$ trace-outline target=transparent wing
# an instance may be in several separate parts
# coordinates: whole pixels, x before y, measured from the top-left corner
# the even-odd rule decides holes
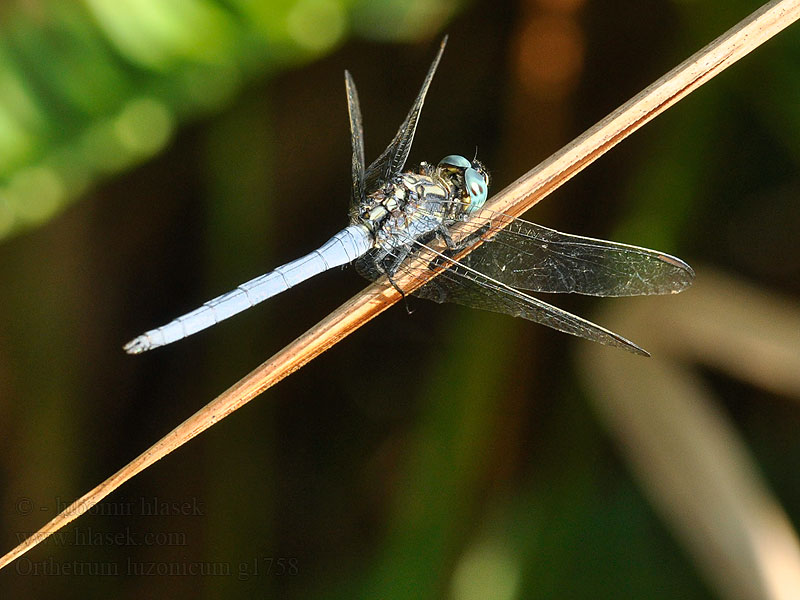
[[[412,248],[428,256],[428,266],[410,275],[417,276],[431,268],[446,267],[439,275],[416,291],[415,295],[441,303],[450,302],[524,318],[570,334],[642,355],[648,355],[640,347],[615,333],[524,293],[520,289],[554,293],[577,293],[599,296],[626,296],[677,293],[692,284],[694,273],[690,266],[679,259],[657,251],[608,241],[566,234],[507,215],[486,209],[468,224],[458,224],[461,240],[483,238],[485,243],[467,255],[455,261],[456,251],[438,252],[417,240],[409,239],[408,244],[383,259],[382,265],[375,264],[376,251],[367,254],[356,262],[358,272],[370,279],[375,279],[398,263],[397,272],[410,272],[408,261],[403,260]]]
[[[352,178],[351,215],[357,214],[357,207],[365,200],[365,190],[364,185],[365,167],[362,119],[356,86],[349,72],[345,70],[345,79],[350,125],[352,153]]]
[[[404,166],[410,151],[419,118],[426,94],[441,58],[447,42],[447,36],[445,36],[440,45],[439,50],[431,65],[418,95],[407,116],[389,145],[377,159],[366,168],[365,179],[365,190],[367,195],[379,188],[382,184],[401,171]]]
[[[461,260],[463,264],[514,288],[551,293],[575,293],[608,297],[678,293],[692,284],[695,274],[691,267],[676,257],[654,250],[624,244],[563,233],[523,220],[494,214],[494,221],[513,219],[509,225]]]
[[[530,296],[434,250],[415,241],[414,246],[420,248],[430,256],[432,265],[437,263],[450,265],[435,278],[417,290],[414,295],[440,303],[451,302],[475,308],[521,317],[569,334],[610,346],[617,347],[642,356],[650,356],[647,352],[632,342],[619,335],[589,321]],[[377,268],[365,268],[369,260],[368,256],[360,258],[359,273],[375,280],[380,274]],[[413,273],[407,264],[402,264],[397,271],[419,276],[424,269],[418,269]]]
[[[523,318],[575,336],[626,350],[638,355],[650,356],[645,350],[623,337],[592,322],[507,286],[459,263],[456,263],[416,291],[415,295],[440,303],[451,302],[471,307]]]

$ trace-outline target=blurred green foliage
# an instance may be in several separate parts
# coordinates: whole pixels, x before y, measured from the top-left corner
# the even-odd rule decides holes
[[[45,221],[98,180],[148,159],[165,147],[182,121],[224,108],[247,82],[316,58],[339,45],[352,29],[368,31],[383,39],[409,39],[437,28],[454,8],[450,3],[421,3],[412,1],[358,2],[351,0],[291,0],[260,2],[244,0],[86,0],[77,3],[57,0],[19,1],[0,6],[0,239],[24,227]],[[373,27],[375,19],[381,19],[383,27]]]

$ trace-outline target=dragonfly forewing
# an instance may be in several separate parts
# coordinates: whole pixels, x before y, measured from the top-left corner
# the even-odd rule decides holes
[[[379,157],[367,167],[365,175],[365,189],[367,194],[376,190],[384,183],[402,171],[408,157],[426,95],[444,51],[448,39],[446,35],[442,40],[438,52],[431,65],[417,97],[412,106],[406,118],[401,125],[392,141]]]
[[[432,266],[437,263],[444,267],[438,275],[415,291],[414,295],[439,303],[450,302],[474,308],[520,317],[550,327],[559,331],[618,348],[643,356],[650,356],[645,350],[623,337],[594,323],[531,296],[472,268],[463,262],[458,262],[427,246],[418,243],[419,248],[437,258],[427,263]],[[413,276],[421,276],[423,269],[419,268],[415,274],[407,264],[400,268]]]
[[[655,250],[609,241],[563,233],[520,219],[495,215],[491,222],[496,223],[511,220],[507,226],[461,260],[465,265],[515,288],[531,291],[553,293],[575,293],[605,297],[612,297],[677,293],[691,285],[695,275],[691,267],[676,257]]]
[[[351,133],[352,165],[351,218],[356,215],[358,206],[364,201],[365,193],[365,169],[363,123],[360,108],[356,86],[349,72],[345,70],[345,79],[347,99]]]

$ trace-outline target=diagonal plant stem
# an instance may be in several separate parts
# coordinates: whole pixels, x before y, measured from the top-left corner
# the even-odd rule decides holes
[[[579,137],[490,199],[486,206],[490,210],[517,216],[527,210],[640,127],[800,18],[800,0],[776,0],[765,5],[665,75]],[[288,375],[292,373],[398,301],[400,296],[394,287],[381,280],[369,286],[186,420],[126,466],[75,501],[38,531],[0,559],[0,569],[88,510],[129,479],[233,412]],[[429,270],[427,278],[398,276],[395,282],[410,294],[437,273]],[[425,267],[426,259],[417,259],[418,264],[410,266]]]

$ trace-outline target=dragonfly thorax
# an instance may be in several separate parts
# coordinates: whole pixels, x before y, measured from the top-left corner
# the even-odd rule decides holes
[[[461,200],[461,191],[451,180],[439,177],[437,171],[424,162],[418,170],[402,173],[368,196],[361,208],[360,220],[373,234],[376,247],[408,246],[412,242],[460,219],[464,204]]]
[[[361,206],[360,219],[376,236],[380,230],[417,230],[418,234],[425,234],[441,226],[464,220],[484,205],[488,188],[488,176],[482,164],[456,155],[445,157],[436,167],[423,161],[417,169],[400,174],[369,195]]]

